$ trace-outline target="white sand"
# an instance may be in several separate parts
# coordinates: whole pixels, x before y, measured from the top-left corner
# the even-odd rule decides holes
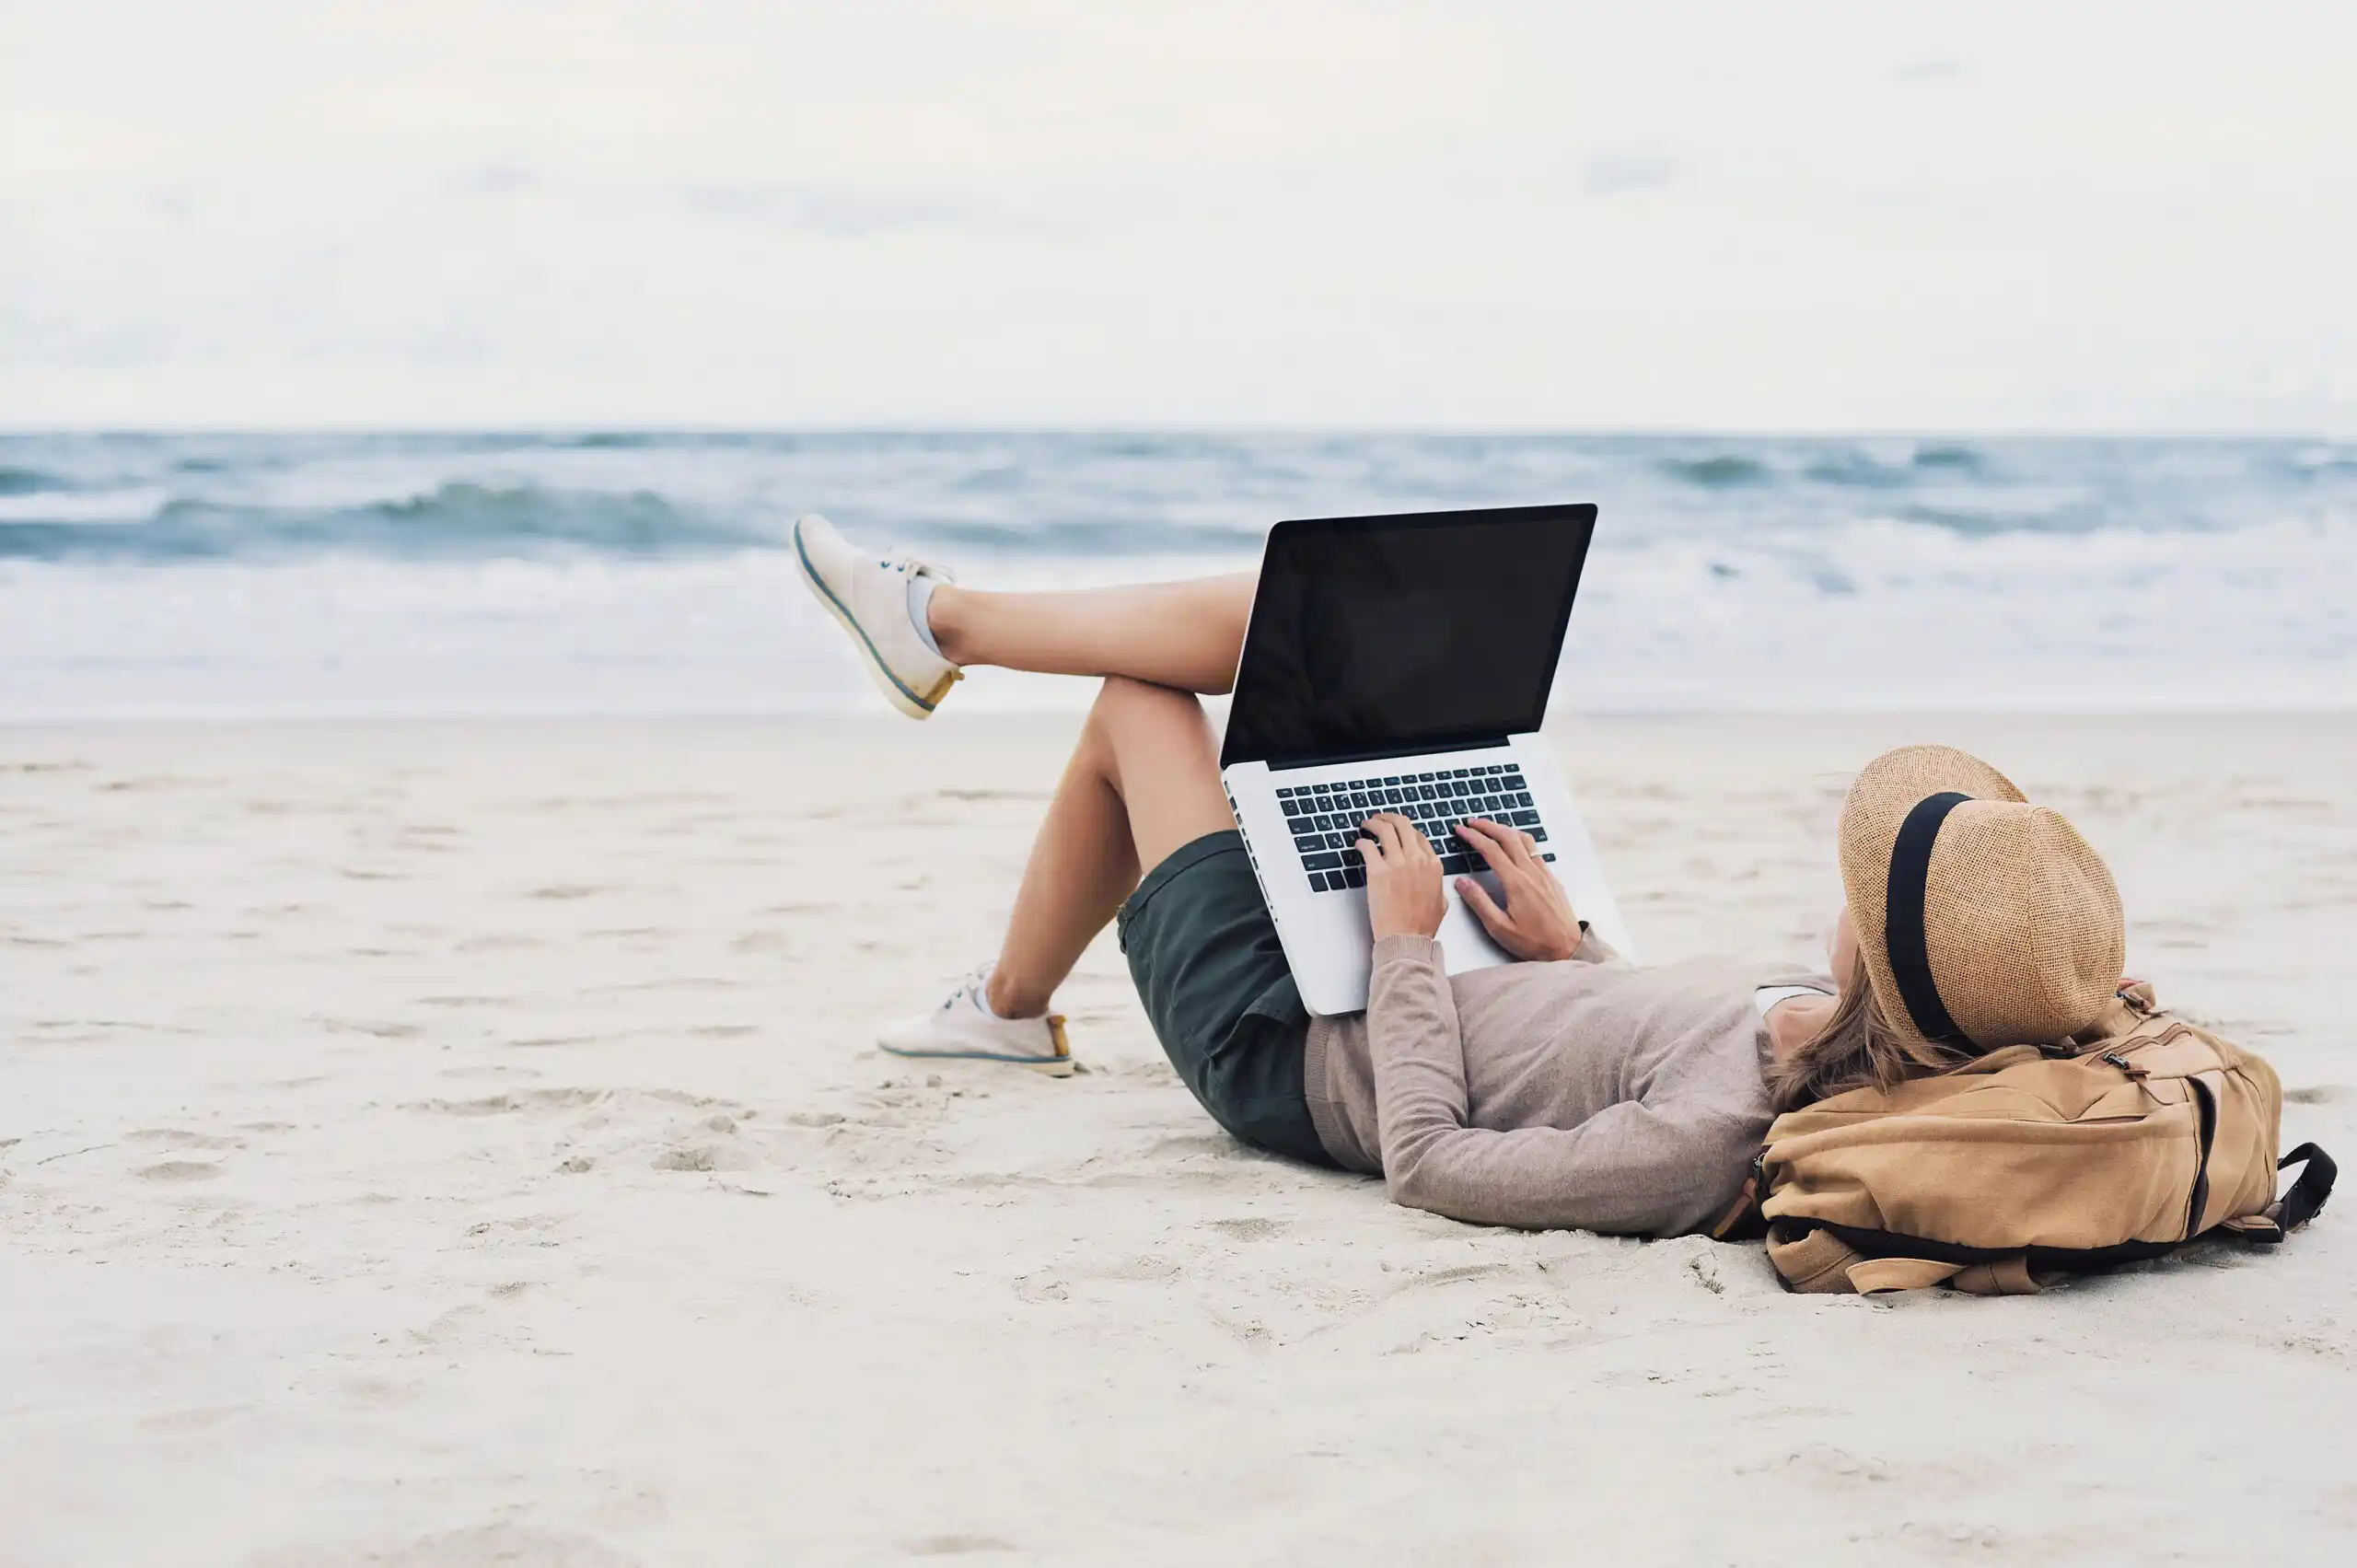
[[[0,1564],[832,1563],[963,1554],[977,1562],[1463,1563],[2253,1560],[2258,1540],[2328,1562],[2356,1542],[2357,1193],[2277,1256],[2216,1249],[2025,1300],[1789,1298],[1754,1249],[1484,1231],[1388,1206],[1376,1184],[1256,1157],[1219,1134],[1163,1065],[1108,943],[1067,993],[1086,1075],[1062,1084],[989,1068],[913,1071],[868,1049],[875,1016],[921,1005],[992,943],[1070,723],[948,716],[937,723],[0,731]],[[1830,829],[1847,768],[1896,739],[1955,738],[2073,814],[2117,868],[2134,915],[2133,964],[2174,1004],[2270,1052],[2295,1094],[2285,1130],[2357,1158],[2357,1034],[2345,1001],[2357,924],[2357,721],[2322,720],[1597,721],[1564,736],[1574,776],[1648,953],[1804,953],[1831,912]]]

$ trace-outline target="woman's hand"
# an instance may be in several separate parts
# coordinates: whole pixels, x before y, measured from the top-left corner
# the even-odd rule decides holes
[[[1401,816],[1387,812],[1368,819],[1355,846],[1365,861],[1369,917],[1375,939],[1407,934],[1430,938],[1436,934],[1446,909],[1440,863],[1422,831]]]
[[[1518,958],[1541,961],[1570,958],[1582,942],[1583,932],[1567,896],[1548,865],[1538,857],[1534,840],[1527,834],[1484,819],[1473,819],[1458,826],[1457,834],[1479,852],[1499,880],[1504,906],[1501,908],[1471,877],[1457,879],[1457,891],[1500,946]]]

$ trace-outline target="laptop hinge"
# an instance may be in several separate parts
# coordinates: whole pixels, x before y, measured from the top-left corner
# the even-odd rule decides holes
[[[1266,765],[1271,772],[1316,767],[1340,766],[1406,757],[1428,756],[1446,752],[1503,749],[1512,738],[1504,734],[1454,738],[1437,744],[1428,741],[1401,746],[1267,760]]]

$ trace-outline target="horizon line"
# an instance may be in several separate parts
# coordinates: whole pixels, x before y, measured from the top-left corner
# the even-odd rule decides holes
[[[836,436],[1041,436],[1283,437],[1430,437],[1513,439],[1623,439],[2078,441],[2357,441],[2357,426],[2287,428],[2166,426],[1855,426],[1368,424],[992,423],[831,423],[789,424],[519,420],[511,422],[253,424],[208,424],[192,423],[18,424],[0,422],[0,439],[399,436],[595,436],[610,435],[680,437]]]

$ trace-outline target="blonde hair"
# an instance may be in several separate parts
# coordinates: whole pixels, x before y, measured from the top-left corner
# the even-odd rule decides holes
[[[1976,1048],[1944,1045],[1896,1028],[1875,994],[1862,953],[1855,957],[1835,1011],[1819,1031],[1783,1061],[1773,1065],[1768,1076],[1772,1108],[1780,1113],[1856,1088],[1889,1089],[1901,1082],[1950,1070],[1980,1054]]]

